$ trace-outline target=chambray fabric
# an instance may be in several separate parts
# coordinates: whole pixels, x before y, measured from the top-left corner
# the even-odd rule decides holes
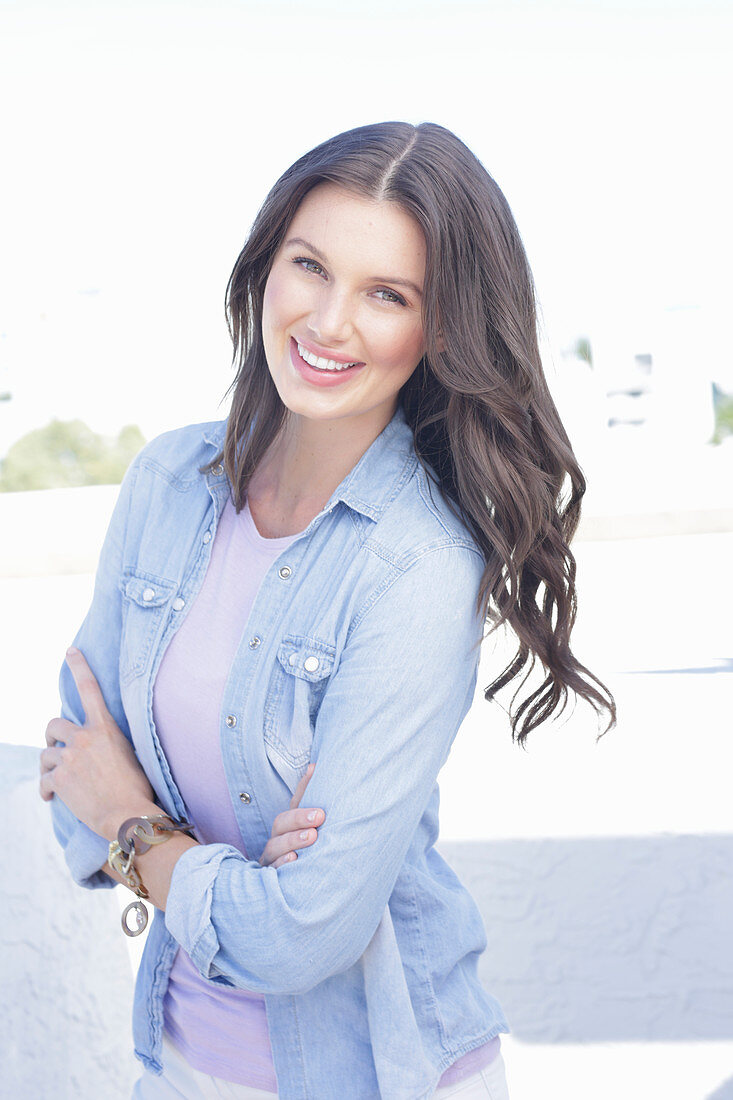
[[[438,775],[474,695],[482,627],[475,606],[483,562],[475,544],[415,455],[411,430],[400,409],[304,531],[276,559],[260,586],[227,681],[219,723],[228,787],[246,852],[259,855],[310,760],[316,764],[305,797],[327,813],[316,843],[281,868],[263,867],[228,844],[200,845],[185,852],[174,867],[166,912],[155,911],[136,982],[133,1028],[137,1058],[153,1072],[161,1072],[162,1003],[175,950],[182,944],[204,978],[264,993],[280,1098],[288,1100],[428,1100],[444,1070],[460,1056],[508,1028],[502,1009],[477,978],[477,962],[488,941],[475,901],[433,846],[438,834]],[[91,607],[73,643],[86,655],[112,714],[133,746],[164,811],[179,818],[187,814],[157,737],[152,716],[152,687],[163,653],[203,581],[216,526],[229,490],[225,471],[198,472],[221,448],[226,424],[222,421],[167,432],[142,449],[125,476],[100,558]],[[114,885],[101,871],[108,846],[54,797],[51,804],[55,830],[75,881],[90,888]],[[60,680],[63,717],[80,724],[84,715],[72,677],[64,664]]]

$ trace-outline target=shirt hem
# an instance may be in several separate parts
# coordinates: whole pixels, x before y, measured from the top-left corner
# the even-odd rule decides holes
[[[444,1072],[452,1066],[458,1059],[483,1045],[491,1040],[502,1034],[510,1034],[510,1030],[508,1024],[504,1021],[494,1025],[482,1036],[475,1040],[470,1040],[465,1043],[454,1052],[444,1057],[439,1064],[439,1072],[438,1081]],[[437,1083],[432,1087],[437,1087]]]

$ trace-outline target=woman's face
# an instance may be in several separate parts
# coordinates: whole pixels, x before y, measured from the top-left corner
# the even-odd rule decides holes
[[[423,234],[415,220],[393,202],[373,202],[330,182],[317,185],[301,202],[273,262],[264,293],[262,332],[268,366],[281,399],[292,413],[317,421],[357,417],[380,433],[395,411],[399,391],[413,372],[425,352],[420,298],[424,286],[426,252]]]

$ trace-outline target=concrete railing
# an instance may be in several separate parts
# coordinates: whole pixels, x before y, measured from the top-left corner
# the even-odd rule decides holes
[[[5,534],[0,543],[0,577],[51,575],[94,572],[105,533],[119,490],[117,485],[0,494],[0,529]],[[628,485],[629,475],[619,471],[617,485],[610,474],[606,474],[606,485],[599,479],[597,491],[586,500],[577,539],[581,541],[652,537],[668,535],[733,531],[733,445],[711,456],[706,454],[696,482],[692,473],[688,474],[697,491],[688,488],[677,493],[668,483],[656,490],[652,484]],[[710,478],[708,466],[714,470],[715,476]]]

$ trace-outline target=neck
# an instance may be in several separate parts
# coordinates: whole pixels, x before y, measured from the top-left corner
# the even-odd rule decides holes
[[[291,414],[259,464],[249,483],[248,494],[249,507],[258,530],[266,537],[294,534],[302,530],[323,507],[332,494],[388,423],[391,415],[377,419],[373,414],[360,417],[347,417],[330,420],[315,420]]]

